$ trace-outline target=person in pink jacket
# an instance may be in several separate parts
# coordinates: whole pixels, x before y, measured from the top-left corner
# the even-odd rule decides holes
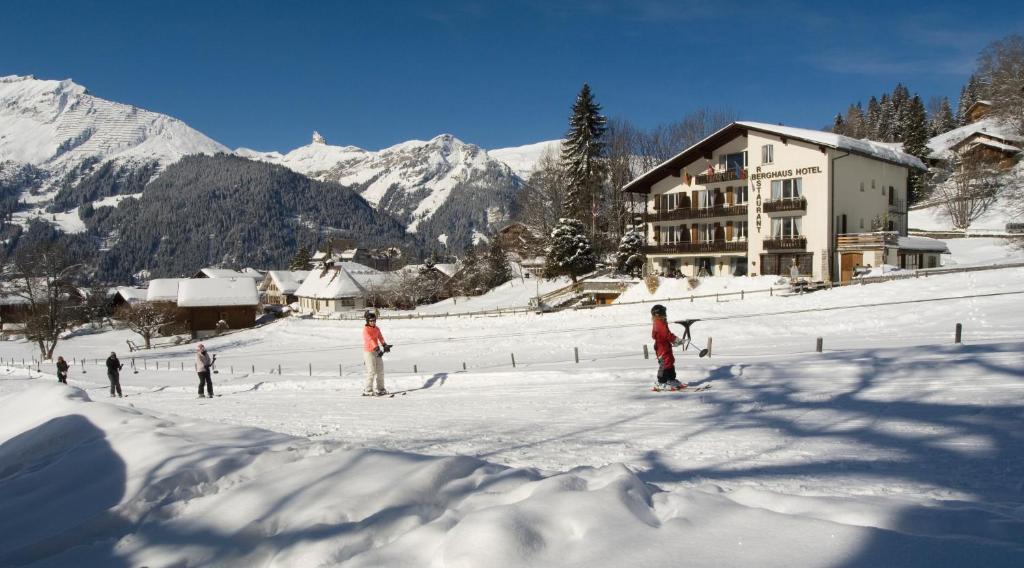
[[[384,375],[382,358],[384,353],[389,352],[391,347],[384,339],[381,330],[376,326],[377,315],[371,311],[366,311],[364,315],[366,322],[363,329],[364,361],[366,367],[367,375],[363,392],[363,396],[380,396],[388,394],[384,385]]]

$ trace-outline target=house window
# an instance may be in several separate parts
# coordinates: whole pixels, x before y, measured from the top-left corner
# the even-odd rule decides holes
[[[678,241],[681,242],[689,242],[689,232],[685,225],[679,225],[677,229]]]
[[[748,221],[739,221],[734,223],[733,228],[733,241],[744,241],[747,239]]]
[[[860,182],[859,189],[862,193],[863,192],[865,191],[865,187],[864,182]]]
[[[873,179],[871,181],[871,188],[874,189],[876,188],[876,181],[877,180]]]
[[[734,203],[737,205],[742,205],[748,203],[748,187],[744,185],[736,187],[734,191]]]
[[[772,180],[772,201],[790,199],[799,199],[802,195],[802,178],[791,178],[793,179]]]
[[[766,164],[770,164],[774,162],[773,155],[773,144],[762,145],[762,163]]]
[[[666,244],[674,244],[676,241],[676,226],[667,226]]]
[[[790,217],[778,217],[772,218],[772,238],[795,238],[800,236],[802,224],[800,216],[792,216]]]
[[[889,205],[895,205],[895,189],[893,186],[889,186]]]
[[[733,171],[744,168],[746,165],[746,152],[740,152],[736,153],[719,155],[719,168],[723,171]]]
[[[699,207],[703,209],[713,207],[714,203],[714,197],[711,191],[698,191]]]
[[[700,242],[713,242],[714,240],[715,228],[713,224],[699,224],[698,227],[699,238]]]
[[[862,218],[860,218],[860,229],[864,229],[864,219]]]

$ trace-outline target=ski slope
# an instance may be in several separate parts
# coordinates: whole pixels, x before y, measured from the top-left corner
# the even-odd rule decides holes
[[[699,343],[713,336],[713,357],[678,354],[680,379],[713,387],[702,393],[650,393],[656,362],[642,356],[650,331],[646,305],[625,305],[577,312],[380,321],[385,338],[396,346],[385,362],[388,389],[409,391],[391,398],[362,398],[358,321],[288,320],[206,341],[218,358],[214,400],[196,400],[191,345],[145,352],[121,378],[127,398],[107,399],[102,357],[122,347],[132,335],[122,330],[79,334],[59,344],[57,353],[76,360],[68,387],[56,384],[49,363],[39,373],[20,364],[34,352],[27,342],[0,342],[0,356],[14,361],[0,375],[0,565],[457,566],[654,566],[871,566],[1021,566],[1024,553],[1024,269],[1004,269],[849,287],[800,296],[667,302],[670,319],[703,318],[693,331]],[[964,345],[953,345],[954,324],[963,323]],[[816,337],[824,339],[825,353],[814,352]]]

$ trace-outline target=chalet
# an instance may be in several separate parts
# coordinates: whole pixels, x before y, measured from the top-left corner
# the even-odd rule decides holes
[[[313,313],[321,313],[340,312],[363,309],[366,305],[367,291],[341,263],[313,269],[295,293],[298,299],[301,311]]]
[[[795,263],[799,274],[820,281],[848,280],[877,244],[859,241],[860,234],[882,231],[901,238],[907,235],[907,188],[909,172],[926,168],[919,159],[891,146],[820,131],[753,122],[734,122],[647,172],[623,187],[623,191],[645,196],[647,271],[691,277],[710,275],[787,275]],[[901,240],[883,241],[886,251],[898,256]],[[853,235],[843,243],[839,248],[840,238]]]
[[[225,325],[228,329],[251,328],[255,323],[258,301],[258,295],[255,281],[247,276],[240,278],[216,278],[186,279],[181,281],[178,287],[177,305],[189,327],[193,338],[202,337],[215,333]]]
[[[179,284],[187,279],[180,278],[162,278],[150,280],[147,292],[146,301],[152,303],[163,303],[176,305],[178,301],[179,289]]]
[[[242,278],[246,277],[259,281],[263,279],[263,274],[256,270],[251,268],[246,268],[241,271],[237,271],[229,269],[207,268],[203,268],[192,276],[193,279],[212,278]]]
[[[286,306],[297,301],[296,292],[310,273],[310,271],[268,271],[258,288],[262,304]]]
[[[499,229],[495,238],[506,252],[516,255],[520,258],[527,258],[536,256],[544,250],[543,238],[521,222],[512,222]]]
[[[965,113],[966,120],[971,123],[976,122],[986,117],[990,113],[992,106],[992,102],[988,100],[978,100],[970,105]]]
[[[116,310],[124,306],[128,306],[147,301],[148,294],[148,290],[144,289],[125,286],[120,286],[115,288],[109,296],[109,305],[112,309]]]

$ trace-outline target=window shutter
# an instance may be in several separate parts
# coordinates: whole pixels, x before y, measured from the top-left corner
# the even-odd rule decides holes
[[[726,206],[734,206],[734,191],[732,187],[726,187]]]
[[[654,210],[658,212],[661,208],[661,197],[663,196],[657,195],[654,198]]]
[[[654,227],[654,240],[656,244],[660,244],[661,242],[661,230],[660,226],[656,225]]]
[[[726,226],[725,237],[727,241],[731,241],[733,238],[733,221],[727,221]]]

